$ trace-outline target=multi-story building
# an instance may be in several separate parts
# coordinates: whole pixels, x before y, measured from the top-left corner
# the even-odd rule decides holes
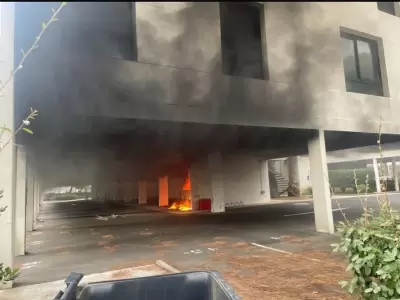
[[[400,8],[397,2],[288,3],[150,2],[69,3],[40,39],[39,47],[31,53],[2,99],[1,122],[18,126],[31,107],[38,109],[41,115],[31,125],[34,135],[22,135],[17,153],[10,147],[2,151],[0,177],[5,193],[3,202],[16,210],[17,219],[9,209],[0,219],[0,236],[3,241],[12,241],[16,230],[16,247],[21,250],[22,220],[32,224],[41,192],[46,187],[79,183],[92,184],[93,196],[99,199],[138,197],[140,204],[150,200],[152,194],[160,205],[167,205],[172,193],[178,198],[186,173],[191,177],[191,195],[193,210],[198,199],[211,198],[213,212],[221,212],[232,203],[259,204],[269,201],[272,170],[268,171],[268,159],[309,154],[317,231],[334,232],[327,171],[326,151],[376,144],[378,127],[381,123],[382,142],[399,141],[400,124],[396,112],[400,111],[400,40],[396,33],[400,28]],[[51,17],[55,3],[1,3],[0,72],[2,81],[22,57],[21,48],[26,52],[41,29],[41,23]],[[0,262],[11,262],[14,251],[11,246],[0,249]],[[25,207],[25,195],[22,191],[27,180],[27,214],[21,207]],[[29,165],[27,175],[23,171],[27,160]]]

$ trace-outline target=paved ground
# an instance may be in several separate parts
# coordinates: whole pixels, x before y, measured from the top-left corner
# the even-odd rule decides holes
[[[287,255],[272,249],[280,250],[301,255],[301,261],[321,258],[321,251],[330,251],[329,244],[338,238],[334,235],[317,234],[314,230],[314,219],[312,202],[295,202],[229,210],[223,214],[196,214],[184,213],[180,214],[148,213],[142,207],[117,205],[105,207],[101,204],[93,201],[91,204],[82,202],[54,203],[45,204],[40,217],[45,222],[39,223],[37,231],[27,235],[28,255],[17,258],[17,264],[24,269],[17,282],[17,286],[63,279],[72,271],[76,271],[88,274],[154,263],[158,259],[162,259],[180,270],[215,269],[234,280],[230,274],[235,263],[244,257],[252,257],[252,263],[264,255],[263,261],[276,255]],[[354,198],[346,198],[332,201],[335,222],[343,218],[338,209],[337,200],[349,219],[356,218],[361,212],[359,200]],[[118,218],[105,221],[97,220],[93,217],[87,218],[77,217],[83,215],[88,215],[87,211],[91,211],[91,215],[118,213],[128,213]],[[400,208],[400,195],[389,195],[390,199],[396,208]],[[239,276],[244,278],[253,271],[242,267]],[[368,196],[370,206],[377,206],[376,196]],[[72,213],[76,218],[57,218]],[[273,249],[259,248],[259,244]],[[238,257],[233,263],[232,257]],[[331,286],[337,286],[335,281]],[[235,287],[240,288],[237,282]]]

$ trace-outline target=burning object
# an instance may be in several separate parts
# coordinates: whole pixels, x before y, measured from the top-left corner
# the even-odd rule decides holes
[[[184,200],[182,201],[178,201],[173,203],[168,209],[171,210],[187,211],[191,211],[192,210],[191,205],[191,201],[189,200]]]
[[[192,210],[191,199],[191,185],[190,178],[191,177],[187,176],[183,185],[181,193],[182,197],[182,200],[177,201],[172,204],[169,208],[169,210],[187,211],[191,211]]]

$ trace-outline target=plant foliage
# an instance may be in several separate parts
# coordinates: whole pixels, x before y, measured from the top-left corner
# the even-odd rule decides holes
[[[340,243],[332,245],[335,252],[339,251],[346,255],[348,263],[347,269],[352,275],[351,280],[340,282],[341,286],[346,288],[349,293],[357,295],[359,299],[372,300],[400,300],[400,251],[399,246],[400,214],[392,209],[386,192],[382,195],[377,197],[378,209],[374,210],[368,207],[367,197],[360,198],[363,209],[363,215],[354,221],[349,221],[343,213],[345,222],[339,222],[337,229],[340,236]],[[361,189],[368,190],[368,175],[363,186],[358,185],[358,181],[356,173],[354,171],[354,182],[360,197]],[[382,163],[382,149],[380,143],[380,132],[378,141],[380,154]],[[384,187],[386,182],[381,182]]]

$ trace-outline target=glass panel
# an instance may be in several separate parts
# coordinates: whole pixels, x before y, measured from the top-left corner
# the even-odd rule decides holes
[[[354,52],[354,42],[355,41],[344,38],[342,38],[342,51],[345,76],[346,79],[354,79],[354,80],[358,78],[357,74],[355,57]]]
[[[373,61],[370,43],[364,42],[366,41],[357,40],[358,55],[359,61],[360,72],[360,76],[362,80],[374,81],[376,78],[374,70]]]

